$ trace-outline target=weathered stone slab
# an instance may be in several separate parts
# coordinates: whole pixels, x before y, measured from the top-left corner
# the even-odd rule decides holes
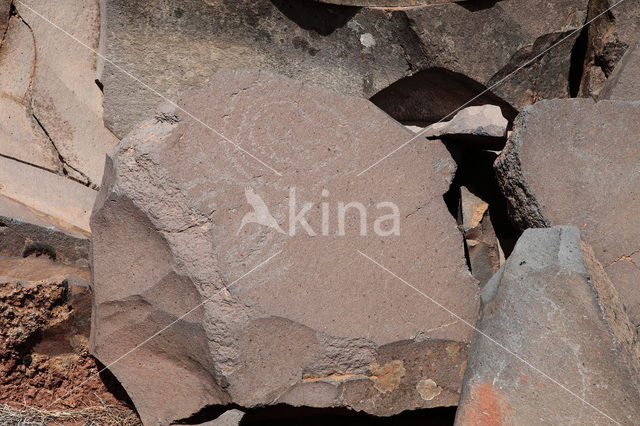
[[[22,205],[24,210],[29,210],[38,216],[47,218],[46,220],[76,235],[89,235],[89,217],[97,192],[83,185],[62,176],[6,158],[0,157],[0,196],[5,197],[14,202]]]
[[[222,68],[239,69],[265,69],[348,95],[367,97],[398,120],[426,125],[438,121],[581,26],[585,22],[588,0],[561,0],[550,3],[540,0],[515,0],[487,3],[471,1],[392,9],[340,6],[309,1],[261,0],[232,0],[222,1],[182,0],[146,1],[105,0],[101,49],[107,57],[170,100],[183,90],[205,87],[211,73]],[[541,98],[568,97],[572,47],[579,31],[500,85],[494,94],[490,92],[476,100],[472,105],[492,103],[501,106],[507,118],[514,118],[516,110]],[[105,124],[119,137],[123,137],[139,122],[154,113],[155,107],[163,99],[123,73],[111,63],[105,62],[101,80],[104,84]],[[541,11],[545,10],[545,19],[531,19]]]
[[[632,47],[628,49],[620,62],[605,84],[599,95],[599,99],[606,100],[640,101],[640,40]]]
[[[185,114],[167,111],[137,127],[108,157],[105,178],[91,218],[94,304],[92,351],[106,365],[205,300],[211,300],[110,368],[130,394],[144,422],[166,423],[190,416],[208,404],[236,403],[244,407],[282,403],[318,407],[348,407],[378,415],[389,415],[413,408],[456,405],[471,329],[443,310],[428,305],[410,289],[357,253],[362,250],[473,324],[478,310],[477,284],[466,268],[461,235],[442,198],[449,186],[456,165],[438,140],[413,144],[361,175],[357,174],[410,137],[411,133],[365,99],[351,98],[268,73],[222,71],[211,77],[209,89],[184,93],[179,104],[187,110],[198,111],[201,119],[252,154],[254,159]],[[361,202],[367,218],[362,221],[360,208],[352,205],[341,227],[338,203]],[[396,204],[400,220],[397,231],[393,220],[375,221],[395,210],[389,203]],[[281,174],[276,174],[254,158],[259,158]],[[305,223],[294,220],[302,213]]]
[[[573,99],[567,100],[543,101],[524,109],[517,121],[505,149],[495,163],[497,177],[504,193],[512,207],[512,218],[522,228],[567,224],[578,227],[604,267],[624,302],[634,323],[640,325],[640,274],[633,258],[639,252],[640,232],[637,222],[640,200],[636,192],[640,186],[638,133],[640,133],[640,104],[634,103],[603,101],[596,103],[590,99]]]
[[[482,291],[482,313],[471,349],[456,421],[458,425],[505,424],[563,424],[570,423],[595,425],[610,424],[634,425],[640,423],[640,395],[637,388],[640,347],[635,328],[629,320],[614,288],[588,247],[581,243],[578,228],[557,226],[546,229],[532,229],[525,231],[505,264]]]
[[[79,0],[60,2],[52,2],[44,0],[28,1],[29,9],[23,4],[15,3],[16,10],[32,31],[36,50],[36,61],[32,79],[29,103],[30,110],[45,130],[55,145],[69,175],[79,180],[95,185],[99,184],[104,166],[104,156],[118,141],[104,126],[102,119],[102,92],[96,83],[97,65],[97,55],[85,46],[97,51],[100,33],[99,0]],[[29,8],[74,36],[80,43],[33,12]]]

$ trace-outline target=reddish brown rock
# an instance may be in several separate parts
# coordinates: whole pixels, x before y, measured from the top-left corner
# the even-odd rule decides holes
[[[579,230],[575,227],[557,226],[546,229],[532,229],[525,231],[505,264],[482,291],[482,312],[471,349],[456,421],[458,425],[529,424],[617,424],[634,425],[640,423],[640,396],[638,392],[640,349],[635,328],[628,318],[616,291],[587,245],[581,243]]]
[[[472,324],[478,310],[477,285],[465,265],[461,235],[442,198],[449,187],[456,165],[438,140],[413,144],[363,174],[359,173],[411,136],[410,132],[366,100],[347,97],[268,73],[223,71],[212,76],[209,89],[184,93],[179,105],[198,113],[203,121],[243,147],[253,158],[180,111],[166,112],[140,125],[109,155],[103,185],[92,214],[92,263],[95,308],[91,350],[107,365],[205,300],[210,300],[110,368],[130,394],[145,423],[166,423],[188,417],[206,405],[233,403],[246,407],[281,403],[319,407],[346,407],[384,416],[415,408],[456,405],[471,329],[445,311],[431,306],[359,254],[359,250],[377,260]],[[360,202],[367,216],[362,222],[359,208],[352,207],[340,227],[337,203]],[[390,219],[380,226],[379,216],[392,214],[393,208],[384,202],[396,204],[400,220],[397,233]],[[309,205],[304,226],[291,219]]]
[[[640,202],[637,192],[640,182],[638,157],[640,153],[636,136],[640,131],[640,104],[606,101],[595,102],[590,99],[543,101],[525,109],[519,117],[505,149],[495,163],[499,183],[512,208],[512,217],[521,228],[568,224],[578,227],[584,238],[593,248],[596,256],[603,265],[625,304],[635,325],[640,324],[640,273],[633,257],[640,252],[640,227],[636,226]]]

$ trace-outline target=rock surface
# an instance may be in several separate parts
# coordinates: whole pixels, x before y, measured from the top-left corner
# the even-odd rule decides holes
[[[0,47],[0,154],[55,172],[62,173],[91,186],[100,182],[104,165],[104,156],[118,141],[104,126],[102,119],[102,93],[96,83],[97,63],[95,53],[86,48],[97,50],[99,38],[99,0],[76,0],[52,3],[45,0],[35,0],[27,2],[15,2],[15,15],[11,16],[5,36]],[[79,43],[44,19],[49,20],[75,37]]]
[[[56,174],[19,162],[8,159],[0,156],[0,197],[9,199],[13,205],[17,203],[22,205],[21,212],[30,211],[33,215],[43,217],[61,227],[76,235],[89,233],[89,217],[97,192],[81,184]],[[6,208],[8,203],[3,203]]]
[[[504,150],[494,164],[500,185],[512,208],[512,220],[522,228],[568,224],[578,227],[609,275],[626,306],[634,324],[640,325],[640,275],[636,261],[639,253],[640,229],[637,225],[637,213],[640,209],[640,198],[637,193],[640,182],[638,157],[640,153],[636,135],[640,133],[640,106],[636,103],[601,101],[597,103],[590,99],[543,101],[524,109],[515,124],[514,130]],[[549,125],[559,121],[562,125]]]
[[[428,138],[438,138],[450,140],[470,141],[474,143],[476,147],[490,149],[502,149],[506,141],[507,129],[509,123],[507,119],[503,117],[500,107],[493,105],[467,107],[456,114],[450,121],[435,123],[427,128],[422,135]]]
[[[465,265],[461,235],[442,198],[449,186],[456,167],[444,146],[436,140],[410,146],[358,177],[358,173],[412,136],[410,132],[366,100],[346,97],[265,72],[220,71],[211,78],[209,89],[184,93],[179,105],[200,113],[203,120],[256,157],[240,151],[185,114],[168,112],[140,125],[109,155],[103,184],[91,218],[94,307],[92,351],[106,365],[204,301],[208,301],[112,367],[147,423],[166,423],[190,416],[206,405],[234,403],[244,407],[280,403],[320,407],[347,407],[378,415],[389,415],[413,408],[456,405],[471,329],[443,310],[430,306],[358,253],[358,249],[393,270],[472,324],[478,311],[477,285]],[[340,228],[336,204],[360,201],[368,216],[363,222],[353,206]],[[375,227],[375,220],[394,211],[377,203],[395,203],[401,220],[397,234],[391,220]],[[306,225],[293,219],[307,205]],[[265,159],[278,175],[254,158]]]
[[[465,239],[469,262],[472,274],[479,282],[481,289],[497,271],[503,262],[504,257],[490,219],[489,205],[463,186],[459,189],[461,193],[460,220]]]
[[[603,89],[599,92],[599,99],[606,100],[640,101],[640,40],[633,47],[629,48],[616,68],[604,85]]]
[[[568,97],[572,49],[579,32],[571,34],[585,22],[588,0],[561,0],[550,3],[540,0],[512,0],[505,2],[461,2],[392,9],[340,6],[309,1],[231,0],[211,2],[196,0],[137,1],[133,4],[125,0],[105,0],[101,49],[115,63],[151,87],[153,92],[124,74],[112,63],[105,61],[101,80],[104,85],[105,124],[119,137],[123,137],[139,122],[153,114],[161,96],[172,99],[183,90],[206,86],[210,74],[222,68],[239,69],[266,69],[312,84],[335,90],[342,94],[366,97],[400,121],[428,124],[438,121],[484,90],[570,34],[569,38],[496,88],[496,93],[489,92],[471,104],[499,104],[508,118],[514,118],[516,110],[541,98]],[[545,20],[530,19],[545,9]]]
[[[462,425],[507,424],[638,424],[640,420],[640,395],[637,388],[640,349],[635,328],[627,318],[619,298],[603,270],[586,245],[581,244],[579,230],[574,227],[558,226],[546,229],[531,229],[524,232],[509,259],[482,291],[482,311],[470,353],[456,423]]]

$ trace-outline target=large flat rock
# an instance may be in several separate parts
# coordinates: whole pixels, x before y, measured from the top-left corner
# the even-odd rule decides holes
[[[359,172],[413,135],[365,99],[347,97],[265,72],[220,71],[211,78],[209,89],[184,93],[179,104],[244,148],[242,152],[188,115],[165,110],[130,133],[108,157],[104,181],[91,218],[94,307],[92,352],[107,365],[205,300],[209,301],[110,368],[128,391],[145,423],[168,423],[188,416],[211,404],[235,403],[245,407],[278,403],[319,407],[347,407],[378,415],[391,415],[408,409],[455,405],[472,330],[447,312],[416,297],[414,292],[359,254],[359,250],[383,264],[472,324],[478,312],[478,286],[466,267],[462,237],[443,200],[456,166],[439,140],[413,144],[360,176]],[[351,206],[340,227],[340,203],[361,202],[361,207]],[[379,221],[382,215],[394,215],[391,203],[396,206],[400,221]],[[304,225],[293,219],[307,208]]]
[[[640,182],[638,133],[640,133],[640,105],[636,103],[601,101],[597,103],[590,99],[543,101],[524,109],[515,124],[514,129],[505,149],[495,164],[499,182],[512,207],[512,217],[521,228],[568,224],[578,227],[602,264],[619,292],[635,325],[640,324],[640,275],[636,261],[640,246],[640,229],[637,225],[640,198],[637,192]]]
[[[119,137],[124,137],[135,125],[153,113],[162,96],[172,99],[183,90],[205,87],[211,73],[222,68],[268,70],[348,95],[367,97],[398,120],[428,124],[439,120],[515,70],[528,64],[496,89],[475,100],[472,105],[499,104],[508,118],[513,118],[515,110],[542,98],[568,97],[572,51],[581,26],[586,20],[588,0],[559,0],[551,3],[541,0],[513,0],[502,2],[440,2],[419,7],[396,7],[390,9],[333,5],[307,0],[227,0],[223,1],[181,0],[145,1],[104,0],[102,51],[112,62],[104,60],[104,70],[100,78],[104,85],[105,124]],[[530,19],[541,11],[545,11],[545,19]],[[548,49],[565,37],[569,37],[553,49]],[[120,67],[135,77],[137,81],[123,73]],[[144,88],[140,81],[153,89]]]
[[[558,226],[547,229],[531,229],[524,232],[506,263],[481,292],[483,309],[471,350],[456,421],[458,425],[508,424],[574,424],[595,425],[614,424],[635,425],[640,422],[640,396],[638,390],[640,350],[635,329],[627,317],[617,293],[588,246],[581,243],[579,230],[574,227]]]

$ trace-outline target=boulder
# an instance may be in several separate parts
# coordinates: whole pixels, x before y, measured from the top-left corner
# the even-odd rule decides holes
[[[563,0],[550,3],[540,0],[511,0],[507,2],[448,2],[415,7],[355,7],[320,3],[308,0],[241,0],[211,1],[189,0],[144,1],[104,0],[101,49],[112,62],[106,60],[100,79],[104,85],[105,124],[119,137],[123,137],[140,121],[153,114],[162,97],[172,99],[182,90],[205,87],[210,74],[218,69],[265,69],[348,95],[366,97],[398,120],[426,125],[440,120],[513,71],[527,64],[539,54],[544,54],[493,90],[474,100],[470,105],[496,104],[510,120],[516,115],[516,110],[541,98],[568,97],[572,48],[586,17],[588,0]],[[530,19],[545,9],[545,20]],[[123,73],[122,68],[144,83],[148,88]],[[566,37],[565,41],[547,52],[548,48]]]
[[[599,92],[599,99],[604,100],[640,101],[640,39],[633,47],[628,49],[619,64],[604,85],[603,89]]]
[[[211,78],[208,89],[183,93],[178,105],[186,111],[198,111],[201,122],[182,112],[166,110],[134,129],[108,157],[104,180],[91,217],[94,310],[91,349],[106,366],[162,329],[162,333],[110,366],[134,402],[144,422],[165,424],[189,417],[207,405],[233,403],[245,407],[279,404],[318,407],[345,407],[385,417],[409,409],[456,405],[471,329],[445,311],[430,306],[358,253],[363,252],[395,271],[470,323],[474,323],[478,310],[477,284],[466,267],[461,235],[443,200],[456,166],[439,140],[413,144],[364,173],[359,173],[413,135],[366,100],[344,96],[266,72],[220,71]],[[229,139],[224,140],[201,123],[207,124]]]
[[[640,29],[640,4],[634,1],[594,0],[590,4],[587,20],[591,22],[586,29],[586,40],[584,40],[584,62],[580,90],[580,94],[585,97],[589,96],[596,97],[605,84],[606,80],[611,79],[612,74],[619,64],[626,51],[636,43]]]
[[[640,395],[638,391],[640,349],[635,328],[628,319],[616,291],[587,245],[581,243],[579,230],[574,227],[557,226],[547,229],[530,229],[524,232],[504,265],[482,291],[482,311],[471,348],[456,420],[456,425],[513,424],[638,424],[640,420]]]
[[[55,161],[61,161],[65,173],[74,179],[95,187],[101,180],[105,155],[118,141],[104,126],[103,120],[102,93],[96,82],[97,68],[97,57],[95,53],[98,49],[100,30],[99,0],[77,0],[54,3],[44,0],[33,0],[27,4],[14,2],[19,21],[25,24],[30,34],[22,38],[31,39],[32,46],[22,52],[13,52],[18,56],[8,62],[0,61],[0,75],[11,75],[18,70],[23,77],[25,68],[29,69],[28,79],[21,77],[20,84],[27,83],[29,88],[27,95],[21,102],[26,109],[31,120],[22,125],[24,129],[15,144],[32,145],[26,151],[37,149],[44,152],[43,143],[50,153],[51,146],[55,151]],[[40,129],[35,129],[38,137],[30,141],[27,131],[34,120]],[[32,161],[27,161],[51,169],[53,165]],[[42,139],[43,131],[49,140],[45,143]],[[59,28],[71,34],[78,42],[72,39]],[[25,33],[24,25],[19,25],[19,31]],[[35,46],[35,57],[29,55]]]
[[[584,238],[593,248],[598,259],[603,265],[625,304],[635,325],[640,325],[640,277],[634,258],[639,252],[640,228],[636,225],[640,202],[637,192],[640,182],[638,170],[638,157],[640,153],[636,135],[640,133],[640,104],[606,100],[597,102],[589,99],[543,101],[524,109],[518,118],[505,148],[494,164],[500,186],[511,206],[511,217],[522,229],[567,224],[579,227]]]

